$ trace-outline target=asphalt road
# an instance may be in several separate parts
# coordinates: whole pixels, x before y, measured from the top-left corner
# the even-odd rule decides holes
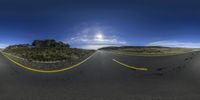
[[[104,51],[98,51],[93,57],[81,65],[77,67],[67,71],[59,73],[53,73],[49,74],[45,73],[38,73],[27,70],[19,67],[14,64],[8,60],[2,55],[0,53],[0,100],[200,100],[200,53],[196,52],[185,54],[173,56],[159,57],[135,57],[131,56],[119,55],[111,53]],[[139,67],[145,67],[149,69],[147,72],[130,69],[117,63],[112,60],[115,59],[128,65],[131,65]]]

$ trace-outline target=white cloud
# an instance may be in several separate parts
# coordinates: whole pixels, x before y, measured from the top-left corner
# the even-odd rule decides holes
[[[78,45],[82,48],[89,49],[97,49],[102,47],[111,46],[117,46],[126,45],[127,43],[126,41],[120,40],[117,36],[109,34],[109,35],[104,33],[103,31],[110,32],[110,29],[109,31],[104,29],[100,27],[89,27],[91,28],[86,28],[79,32],[77,32],[77,34],[75,36],[71,37],[69,43],[73,45]]]
[[[6,44],[0,43],[0,48],[4,48],[8,46],[8,44]]]
[[[98,49],[103,47],[107,47],[112,46],[114,45],[84,45],[82,46],[81,47],[81,48],[88,49]]]
[[[200,43],[188,42],[174,41],[156,41],[158,42],[153,42],[146,45],[151,46],[161,46],[172,47],[176,47],[189,48],[200,48]]]
[[[94,36],[84,35],[82,36],[72,37],[70,41],[70,43],[74,44],[83,45],[80,47],[88,49],[97,49],[102,47],[111,46],[116,46],[125,45],[127,44],[126,41],[119,40],[116,36],[104,36],[104,38],[100,39],[98,39]]]

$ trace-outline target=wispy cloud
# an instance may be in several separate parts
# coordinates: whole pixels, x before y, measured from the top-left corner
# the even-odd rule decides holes
[[[80,48],[89,49],[98,49],[103,47],[107,47],[112,46],[114,45],[83,45],[81,46],[80,47]]]
[[[101,28],[103,27],[88,27],[78,32],[77,33],[77,34],[70,38],[70,41],[67,41],[71,44],[78,45],[82,48],[89,49],[97,49],[102,47],[111,46],[117,46],[126,45],[127,43],[126,41],[122,40],[118,37],[116,35],[108,34],[109,31],[110,33],[110,30],[105,30],[105,27]],[[101,36],[102,34],[102,38],[98,38],[99,33]],[[106,33],[107,32],[107,35]]]
[[[81,35],[74,37],[73,36],[70,40],[70,43],[74,44],[83,45],[80,47],[88,49],[97,49],[102,47],[111,46],[116,46],[125,45],[128,43],[125,41],[117,39],[119,38],[113,35],[112,36],[106,35],[105,34],[101,40],[96,38],[95,35],[95,33],[93,36],[84,34],[85,35],[79,36]]]
[[[157,42],[153,42],[146,45],[151,46],[162,46],[171,47],[175,47],[190,48],[200,48],[200,43],[196,42],[198,43],[191,42],[187,42],[177,41],[155,41]]]

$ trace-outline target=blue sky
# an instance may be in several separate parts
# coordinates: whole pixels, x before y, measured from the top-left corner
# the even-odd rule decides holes
[[[199,48],[200,46],[200,9],[200,1],[196,0],[126,0],[119,1],[115,0],[67,0],[0,0],[0,47],[5,47],[8,45],[22,43],[29,43],[36,39],[55,39],[61,41],[70,43],[72,47],[95,49],[100,47],[109,46],[132,45],[155,45],[177,47],[190,47]]]

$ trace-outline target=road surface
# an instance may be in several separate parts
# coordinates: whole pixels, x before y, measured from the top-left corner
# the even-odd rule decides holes
[[[172,56],[160,57],[135,57],[131,56],[119,55],[111,53],[104,51],[97,51],[97,53],[83,64],[77,67],[67,71],[58,73],[39,73],[30,71],[19,67],[14,64],[8,60],[0,53],[0,100],[200,100],[200,57],[199,52],[195,52],[186,54]],[[148,71],[140,71],[131,69],[121,65],[112,60],[115,59],[128,65],[148,68]]]

